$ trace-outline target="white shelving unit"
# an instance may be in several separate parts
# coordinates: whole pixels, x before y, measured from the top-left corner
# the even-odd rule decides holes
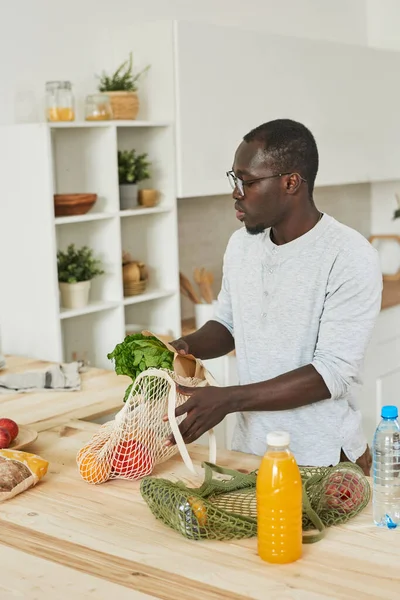
[[[2,276],[3,284],[0,293],[0,319],[5,352],[47,360],[70,361],[74,356],[87,358],[93,366],[110,367],[107,355],[134,325],[174,336],[180,335],[180,313],[178,247],[175,181],[175,152],[173,127],[167,122],[120,121],[93,123],[84,122],[16,125],[0,128],[0,169],[3,193],[0,211],[0,249],[3,260]],[[65,248],[71,243],[90,246],[103,264],[105,274],[93,280],[89,305],[81,309],[71,310],[60,307],[57,274],[56,250]],[[160,190],[161,198],[159,205],[153,209],[139,208],[127,211],[120,211],[117,160],[117,149],[132,149],[147,153],[152,163],[152,180],[145,184]],[[121,257],[123,249],[147,264],[149,271],[149,287],[142,295],[123,298]],[[97,193],[99,199],[89,213],[81,216],[54,217],[54,193],[90,192]]]

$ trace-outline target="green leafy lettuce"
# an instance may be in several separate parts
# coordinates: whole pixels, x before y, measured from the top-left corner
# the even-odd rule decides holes
[[[174,354],[159,340],[153,336],[145,336],[142,334],[134,334],[126,337],[122,343],[117,344],[113,351],[107,355],[108,359],[113,360],[116,374],[129,376],[134,382],[138,375],[149,368],[160,368],[172,370]],[[124,401],[128,398],[132,385],[132,383],[125,392]]]

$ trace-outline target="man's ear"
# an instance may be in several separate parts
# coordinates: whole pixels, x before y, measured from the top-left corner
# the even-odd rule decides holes
[[[302,183],[302,179],[300,175],[296,173],[291,173],[287,178],[285,184],[286,182],[286,187],[287,193],[293,194],[297,192],[300,187]]]

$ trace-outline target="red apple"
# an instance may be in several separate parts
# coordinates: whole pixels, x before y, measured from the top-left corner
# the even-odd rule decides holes
[[[16,422],[8,418],[1,418],[0,421],[0,427],[2,427],[8,430],[10,434],[11,438],[11,442],[12,441],[18,436],[19,430],[18,426]]]
[[[365,485],[361,476],[353,472],[338,471],[329,476],[325,484],[324,494],[327,507],[337,510],[339,512],[350,513],[359,507],[362,503],[365,496]]]
[[[11,442],[11,436],[9,430],[3,427],[0,427],[0,449],[7,448]]]

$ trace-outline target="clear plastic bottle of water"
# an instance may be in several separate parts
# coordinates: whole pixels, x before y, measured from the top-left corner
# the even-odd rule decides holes
[[[382,419],[375,432],[373,443],[373,518],[376,525],[395,529],[400,523],[400,426],[398,420],[398,410],[396,406],[382,406],[381,415]]]

